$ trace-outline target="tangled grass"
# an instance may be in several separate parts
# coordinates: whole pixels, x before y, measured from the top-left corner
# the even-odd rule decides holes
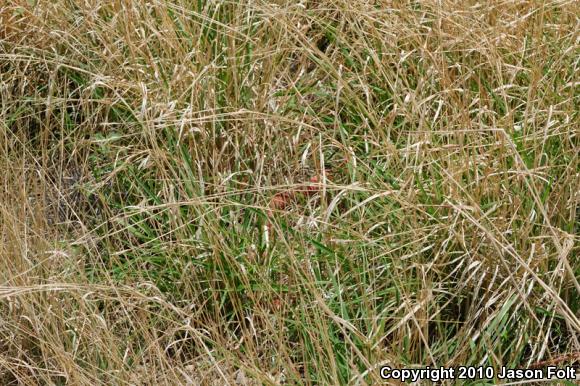
[[[380,382],[379,367],[484,365],[518,367],[573,364],[580,360],[580,262],[578,258],[579,183],[578,142],[580,5],[573,0],[457,1],[303,1],[73,0],[38,1],[4,0],[0,5],[0,327],[0,383],[4,385],[253,384],[372,384]]]

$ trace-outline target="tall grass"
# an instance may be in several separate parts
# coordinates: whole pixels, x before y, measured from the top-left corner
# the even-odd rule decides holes
[[[540,363],[571,364],[580,361],[580,262],[578,258],[579,5],[574,1],[272,1],[189,1],[185,0],[45,1],[6,0],[0,4],[0,379],[2,385],[249,384],[371,384],[380,382],[379,367],[486,365],[530,368]]]

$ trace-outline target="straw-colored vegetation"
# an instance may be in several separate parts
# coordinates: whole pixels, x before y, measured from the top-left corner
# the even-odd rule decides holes
[[[578,363],[580,355],[580,263],[578,258],[579,144],[579,3],[573,0],[533,1],[361,1],[25,0],[2,0],[0,12],[0,385],[371,384],[380,382],[379,367],[480,365],[518,367]]]

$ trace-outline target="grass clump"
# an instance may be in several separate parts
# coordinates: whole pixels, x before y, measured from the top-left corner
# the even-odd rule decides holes
[[[578,5],[574,2],[388,2],[377,6],[363,1],[241,2],[187,1],[44,2],[7,0],[0,7],[0,198],[0,384],[371,384],[380,382],[379,367],[454,366],[529,367],[544,363],[573,364],[579,361],[578,158]]]

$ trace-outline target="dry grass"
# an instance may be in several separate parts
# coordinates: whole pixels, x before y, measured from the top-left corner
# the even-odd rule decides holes
[[[0,383],[4,385],[247,384],[371,384],[380,382],[378,367],[479,365],[525,367],[540,363],[578,364],[580,320],[578,239],[579,7],[576,1],[275,1],[189,1],[185,0],[47,1],[4,0],[0,5],[0,262]]]

